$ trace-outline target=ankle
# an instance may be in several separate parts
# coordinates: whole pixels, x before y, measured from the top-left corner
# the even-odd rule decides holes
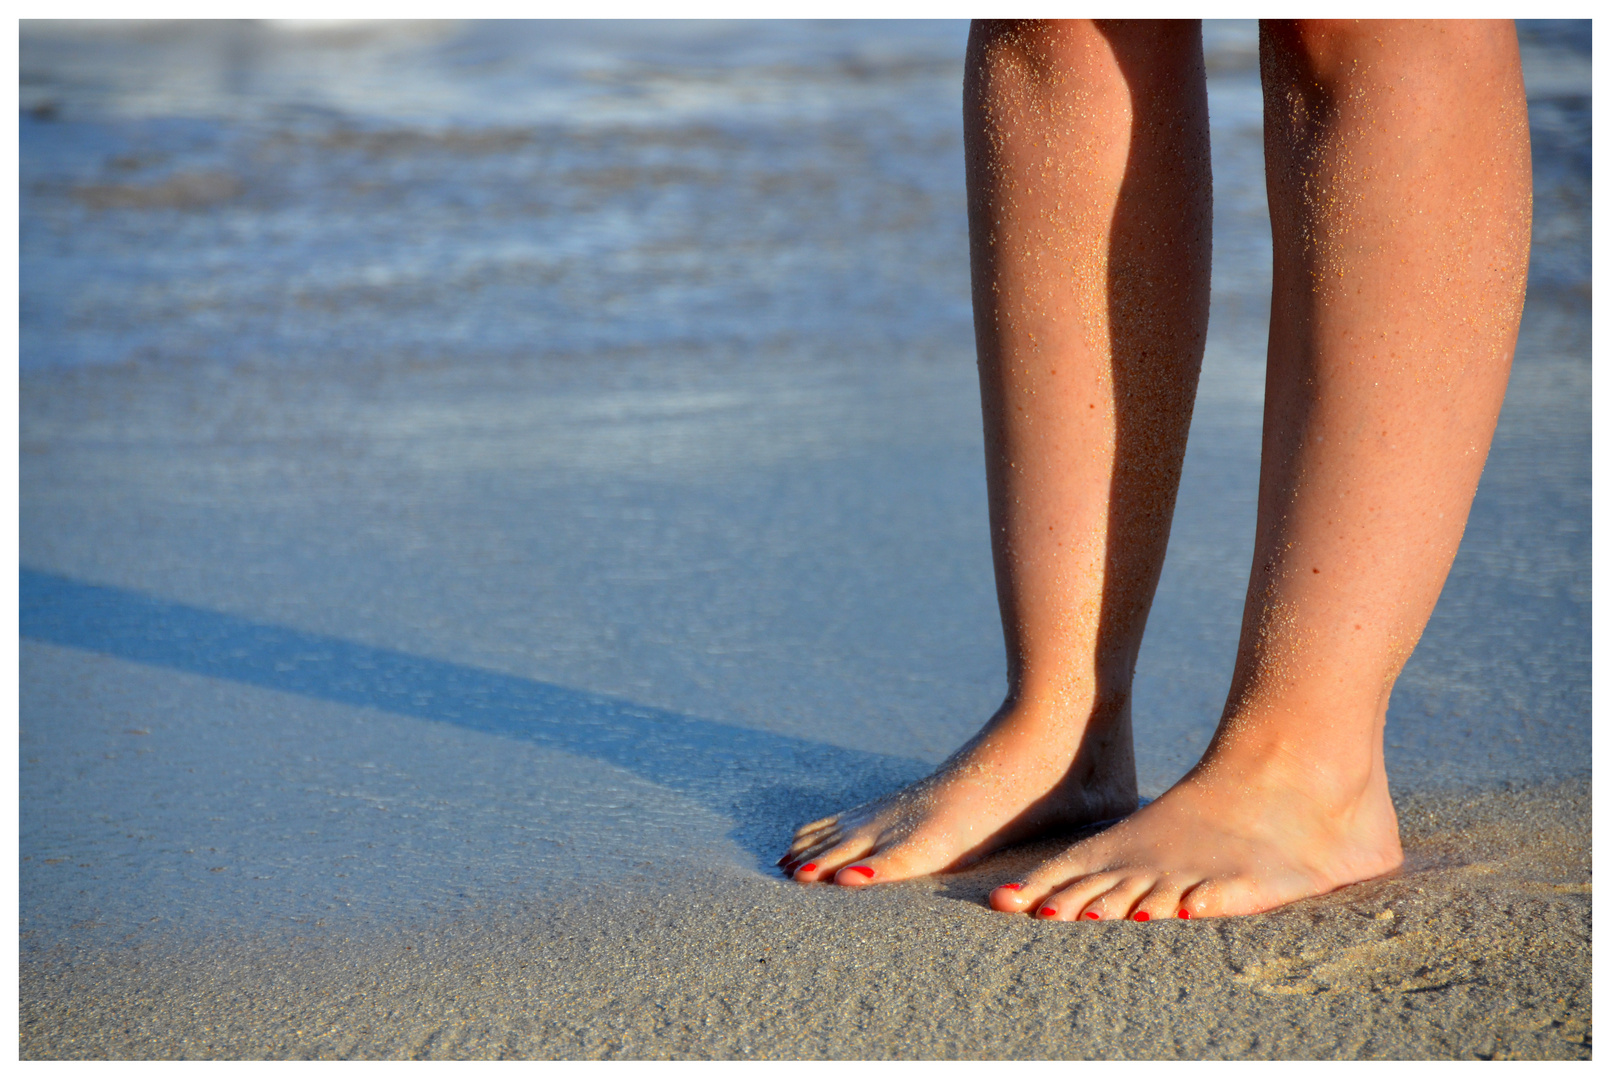
[[[1024,724],[1081,731],[1108,729],[1128,725],[1130,714],[1130,687],[1112,689],[1083,684],[1025,685],[1010,691],[996,714],[998,718]]]
[[[1387,787],[1382,755],[1382,726],[1370,717],[1317,723],[1309,716],[1302,725],[1281,721],[1268,715],[1252,716],[1244,714],[1225,717],[1198,769],[1208,773],[1229,773],[1244,785],[1299,792],[1315,804],[1340,813],[1376,797]]]
[[[988,768],[1009,768],[1014,776],[1035,775],[1062,788],[1078,789],[1106,803],[1127,803],[1123,809],[1133,808],[1136,790],[1135,759],[1128,700],[1098,702],[1088,693],[1081,695],[1022,695],[1008,698],[975,739],[960,750],[957,757]]]

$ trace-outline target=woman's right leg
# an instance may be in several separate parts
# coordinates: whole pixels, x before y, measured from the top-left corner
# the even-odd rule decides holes
[[[952,868],[1037,832],[1117,817],[1137,804],[1130,726],[1130,682],[1167,541],[1206,332],[1211,208],[1206,91],[1198,23],[1063,23],[976,24],[969,45],[964,95],[975,320],[983,404],[993,549],[1010,672],[1008,698],[983,730],[930,778],[888,797],[803,827],[781,863],[798,880],[864,885]]]

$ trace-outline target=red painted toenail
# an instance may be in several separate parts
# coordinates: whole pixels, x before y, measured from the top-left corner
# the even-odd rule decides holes
[[[1088,919],[1095,920],[1100,919],[1100,915],[1096,912],[1088,911],[1084,913],[1083,917]]]
[[[847,868],[850,870],[864,874],[870,879],[875,876],[875,871],[871,868],[862,865],[858,865]]]
[[[809,872],[817,869],[817,864],[813,863],[809,863],[799,867],[798,872]]]
[[[1043,917],[1050,917],[1056,914],[1056,909],[1048,906],[1044,906],[1038,910],[1037,914]]]
[[[1178,913],[1178,917],[1182,919],[1188,919],[1191,917],[1189,911],[1185,908],[1181,908]]]
[[[1143,911],[1137,911],[1132,917],[1134,921],[1141,922],[1149,921],[1150,917],[1148,913]]]
[[[1008,883],[999,887],[1003,889],[1015,891],[1022,889],[1022,883]]]

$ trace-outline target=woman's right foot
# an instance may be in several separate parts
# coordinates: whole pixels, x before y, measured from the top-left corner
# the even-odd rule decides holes
[[[962,868],[999,849],[1053,830],[1063,831],[1129,814],[1138,803],[1128,709],[1085,710],[1082,721],[1069,721],[1067,710],[1021,705],[1004,706],[983,730],[930,776],[892,794],[801,827],[779,865],[796,881],[861,886]]]

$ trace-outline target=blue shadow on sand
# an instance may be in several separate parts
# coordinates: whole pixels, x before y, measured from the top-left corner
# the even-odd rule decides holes
[[[97,653],[137,663],[461,727],[601,760],[699,801],[735,821],[731,836],[763,863],[780,850],[795,825],[910,780],[929,770],[921,762],[708,720],[539,681],[263,623],[117,588],[23,568],[19,576],[20,637]]]

